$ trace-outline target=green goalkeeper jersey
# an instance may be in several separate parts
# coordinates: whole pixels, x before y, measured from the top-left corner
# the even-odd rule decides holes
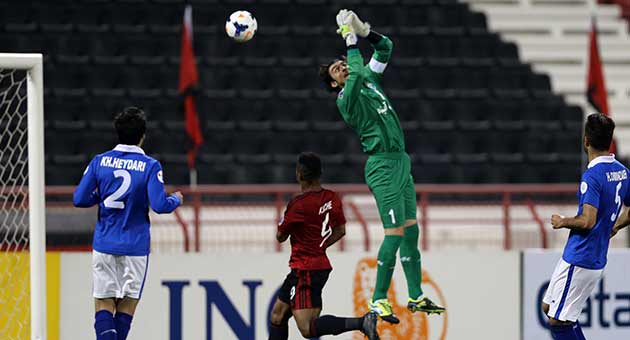
[[[404,135],[398,117],[381,87],[382,74],[391,55],[393,44],[389,38],[383,36],[373,47],[375,51],[369,63],[364,66],[362,57],[358,48],[350,48],[347,53],[348,77],[343,88],[339,93],[336,102],[343,119],[359,136],[364,152],[369,154],[405,152]]]

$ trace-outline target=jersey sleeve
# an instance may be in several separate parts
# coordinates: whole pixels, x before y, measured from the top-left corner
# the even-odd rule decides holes
[[[303,223],[304,219],[304,214],[301,207],[298,203],[294,203],[288,205],[283,216],[283,217],[278,226],[278,232],[285,234],[287,233],[290,234],[294,226]]]
[[[626,188],[626,193],[624,197],[623,198],[623,205],[627,207],[630,207],[630,188],[628,188],[627,190]],[[627,185],[629,181],[625,180],[627,181],[624,181],[624,185]],[[627,169],[625,169],[626,173],[627,173],[630,171]]]
[[[333,197],[332,210],[332,227],[337,227],[346,224],[346,220],[345,215],[343,209],[343,203],[340,196],[336,194],[335,195],[334,199]]]
[[[597,179],[589,173],[585,173],[580,184],[581,201],[581,205],[587,204],[599,209],[601,190],[602,190],[601,185]]]
[[[163,171],[160,163],[156,161],[151,167],[147,184],[148,188],[147,189],[150,205],[153,210],[157,213],[169,213],[175,210],[181,203],[178,197],[174,195],[167,195],[164,188]]]
[[[393,48],[393,44],[392,40],[385,36],[374,32],[371,32],[368,38],[372,45],[374,52],[369,62],[365,67],[368,74],[372,76],[375,80],[380,81],[389,61],[390,60]]]
[[[85,170],[82,178],[79,184],[76,188],[73,195],[73,205],[76,207],[92,207],[100,202],[100,197],[97,188],[97,181],[96,170],[98,163],[98,157],[95,157],[88,165]]]
[[[363,63],[363,58],[358,48],[350,48],[347,52],[348,76],[344,85],[344,87],[337,98],[337,105],[339,109],[344,115],[351,116],[354,106],[358,100],[362,84],[365,78],[365,75]]]

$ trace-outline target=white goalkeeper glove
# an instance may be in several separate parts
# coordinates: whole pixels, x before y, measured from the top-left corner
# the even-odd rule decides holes
[[[338,27],[337,33],[339,33],[345,41],[347,46],[356,45],[357,43],[357,36],[351,25],[351,19],[352,19],[348,10],[342,9],[337,13],[336,20]]]
[[[350,25],[351,27],[357,35],[363,38],[367,37],[368,36],[370,32],[371,26],[368,22],[364,22],[360,19],[356,13],[351,10],[347,10],[347,14],[349,17]]]

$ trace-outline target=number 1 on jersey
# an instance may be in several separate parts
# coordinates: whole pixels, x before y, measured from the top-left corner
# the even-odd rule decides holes
[[[396,224],[396,221],[394,212],[393,208],[389,210],[388,214],[389,214],[391,218],[392,224]]]
[[[122,177],[123,180],[121,185],[116,191],[106,198],[103,202],[104,206],[108,208],[119,209],[125,209],[125,204],[121,201],[116,201],[126,193],[130,186],[131,182],[131,176],[129,172],[125,170],[115,170],[113,173],[116,178]]]

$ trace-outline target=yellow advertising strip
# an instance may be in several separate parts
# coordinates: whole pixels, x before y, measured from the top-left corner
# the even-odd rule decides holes
[[[0,253],[0,339],[15,340],[30,339],[30,309],[29,258],[28,253],[22,252],[5,251]]]
[[[47,285],[46,289],[47,295],[47,326],[48,340],[59,340],[60,316],[60,277],[61,253],[57,252],[47,252],[46,257],[46,277]]]
[[[7,340],[21,340],[30,338],[30,291],[29,256],[28,252],[0,252],[0,339]],[[46,253],[47,277],[47,316],[48,340],[59,340],[59,317],[60,295],[60,253]]]

